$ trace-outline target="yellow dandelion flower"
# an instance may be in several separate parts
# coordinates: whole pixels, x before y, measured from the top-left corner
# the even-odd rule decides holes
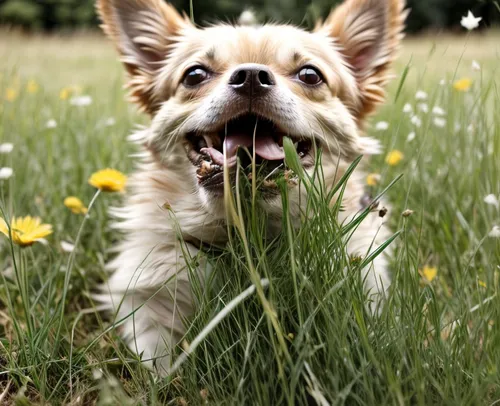
[[[438,268],[429,266],[425,265],[422,271],[422,273],[424,277],[428,282],[432,282],[432,281],[437,275],[437,269]]]
[[[27,84],[26,89],[28,93],[33,94],[37,93],[39,86],[35,80],[30,80]]]
[[[368,186],[373,186],[377,185],[380,180],[380,174],[375,173],[371,173],[367,175],[366,182]]]
[[[18,92],[13,88],[7,88],[5,94],[5,99],[10,102],[14,101],[17,97]]]
[[[68,208],[75,214],[85,214],[89,211],[88,210],[80,199],[74,196],[69,196],[64,199],[64,205]]]
[[[92,174],[88,181],[90,185],[95,187],[103,191],[110,192],[118,192],[124,190],[127,179],[126,175],[114,169],[108,169],[101,170]]]
[[[59,93],[59,98],[62,100],[67,100],[71,94],[71,88],[66,87],[62,89],[61,89]]]
[[[463,78],[454,82],[453,86],[455,90],[463,92],[467,92],[470,88],[472,85],[472,80],[469,78]]]
[[[52,234],[52,225],[41,223],[41,219],[37,217],[25,216],[27,217],[12,218],[10,229],[11,231],[12,241],[16,244],[22,247],[30,246],[36,242],[51,234]],[[9,229],[5,220],[0,218],[0,232],[10,238]]]
[[[397,150],[393,150],[391,151],[390,151],[386,158],[386,163],[391,166],[395,166],[399,164],[402,159],[403,161],[404,155],[401,151]]]

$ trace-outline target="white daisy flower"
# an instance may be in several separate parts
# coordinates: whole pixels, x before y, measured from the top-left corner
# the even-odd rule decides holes
[[[411,113],[413,112],[413,108],[411,104],[410,103],[406,103],[403,108],[403,112],[406,113]]]
[[[8,167],[2,167],[4,168],[0,168],[0,180],[5,180],[10,178],[13,174],[13,169]]]
[[[429,109],[427,104],[425,103],[421,103],[417,105],[418,109],[424,113],[428,113]]]
[[[480,71],[481,69],[481,67],[479,63],[475,60],[473,60],[471,65],[472,69],[472,70],[476,71]]]
[[[56,120],[52,119],[51,119],[47,121],[46,125],[45,125],[47,129],[52,129],[57,127],[57,123]]]
[[[389,123],[384,121],[381,121],[376,123],[375,128],[378,131],[384,131],[388,129],[389,127]]]
[[[74,251],[75,247],[75,245],[70,243],[66,241],[61,241],[60,245],[61,245],[62,250],[69,253]]]
[[[475,17],[469,9],[467,16],[462,17],[461,21],[461,25],[465,28],[470,31],[478,27],[479,23],[482,19],[482,17]]]
[[[426,100],[428,97],[427,93],[421,90],[418,90],[415,95],[415,98],[418,100]]]
[[[445,118],[439,117],[435,117],[433,120],[433,122],[436,127],[443,128],[445,127],[447,122]]]
[[[74,106],[88,106],[93,103],[91,102],[93,101],[91,96],[87,95],[83,95],[81,96],[77,96],[70,99],[70,104]]]
[[[14,145],[11,143],[2,143],[4,144],[0,144],[0,154],[8,154],[13,151]]]
[[[484,198],[484,202],[487,204],[495,206],[498,209],[500,207],[500,203],[497,197],[493,194],[489,194]]]
[[[414,140],[416,136],[416,134],[413,130],[413,132],[411,132],[408,134],[407,141],[410,142]]]
[[[421,127],[422,123],[422,120],[417,115],[413,115],[410,121],[411,121],[411,123],[417,127]]]
[[[489,232],[488,236],[494,238],[500,238],[500,227],[498,226],[494,226],[490,232]]]
[[[441,79],[439,83],[440,86],[442,86],[446,85],[446,80],[445,79]]]
[[[432,110],[432,113],[436,115],[443,116],[446,114],[445,110],[442,108],[438,106],[434,106]]]
[[[105,126],[114,126],[116,123],[116,121],[114,117],[109,117],[105,122]]]

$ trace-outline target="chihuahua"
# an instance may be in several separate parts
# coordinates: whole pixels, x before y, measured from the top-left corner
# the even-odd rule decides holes
[[[162,0],[96,0],[104,31],[114,44],[127,73],[131,99],[151,117],[151,124],[132,135],[131,139],[140,145],[142,156],[135,173],[130,176],[124,205],[111,211],[116,221],[113,226],[124,233],[123,241],[116,247],[117,255],[108,265],[111,275],[98,297],[122,322],[122,335],[132,351],[142,356],[142,360],[161,374],[167,374],[171,360],[171,353],[186,331],[186,321],[194,312],[191,277],[185,262],[205,245],[223,246],[228,239],[224,192],[235,181],[225,171],[234,175],[239,148],[245,148],[269,174],[283,171],[283,136],[293,141],[303,169],[311,173],[315,165],[315,150],[322,149],[321,165],[326,184],[332,185],[339,180],[357,156],[379,153],[379,143],[363,134],[367,118],[384,99],[384,88],[390,78],[390,68],[401,42],[406,15],[405,0],[345,0],[311,31],[288,25],[268,24],[262,25],[220,24],[201,29]],[[374,210],[363,220],[347,243],[348,255],[366,256],[387,240],[389,233],[378,213]],[[362,272],[372,309],[377,309],[389,286],[388,259],[391,251],[387,250]],[[366,207],[364,172],[359,166],[350,177],[343,198],[339,222],[350,221]],[[277,218],[282,210],[281,196],[271,182],[263,182],[259,208]],[[290,212],[298,218],[305,193],[298,183],[289,182]],[[198,278],[203,284],[208,267],[200,265]]]

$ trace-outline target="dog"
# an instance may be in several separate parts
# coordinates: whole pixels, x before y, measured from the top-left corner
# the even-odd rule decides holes
[[[141,145],[142,157],[135,172],[130,176],[124,206],[110,211],[116,220],[113,226],[124,234],[123,241],[116,247],[117,255],[108,265],[111,276],[101,289],[100,299],[122,322],[122,335],[131,350],[142,356],[143,362],[164,376],[171,363],[171,352],[186,331],[185,321],[195,312],[189,273],[186,268],[187,256],[197,256],[203,244],[223,246],[228,238],[224,194],[225,180],[224,171],[234,172],[239,148],[251,150],[259,163],[264,163],[274,172],[283,168],[283,136],[293,141],[304,170],[310,173],[315,165],[313,149],[322,149],[322,168],[326,184],[332,185],[341,178],[355,157],[379,153],[379,143],[364,134],[367,118],[384,99],[384,89],[391,76],[390,69],[401,42],[406,14],[404,0],[345,0],[311,31],[288,25],[240,25],[220,24],[201,29],[162,0],[97,0],[97,7],[104,31],[114,44],[127,73],[131,99],[151,118],[151,124],[131,136],[132,140]],[[387,240],[390,232],[382,223],[378,213],[371,212],[346,244],[349,255],[367,255]],[[357,168],[349,180],[343,198],[339,222],[349,221],[364,208],[365,175],[362,168]],[[363,271],[366,289],[378,306],[390,284],[387,251]],[[265,184],[259,206],[265,212],[278,217],[282,210],[281,197]],[[304,189],[291,183],[289,193],[291,211],[298,217]],[[200,265],[200,282],[206,281],[208,267]]]

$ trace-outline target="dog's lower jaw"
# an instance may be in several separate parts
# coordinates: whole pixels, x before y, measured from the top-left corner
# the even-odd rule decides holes
[[[187,241],[191,239],[221,245],[226,241],[226,226],[219,216],[211,213],[201,201],[202,194],[192,194],[192,187],[186,179],[194,174],[166,168],[156,163],[149,163],[130,178],[128,197],[123,208],[111,211],[119,220],[114,226],[125,234],[124,240],[118,247],[118,256],[106,266],[113,273],[96,297],[114,313],[116,320],[125,320],[121,326],[121,333],[131,350],[140,356],[147,366],[153,368],[161,375],[167,374],[172,360],[170,354],[186,331],[186,322],[195,310],[191,287],[194,280],[202,286],[209,270],[202,257],[196,271],[191,275],[185,262],[198,254],[198,248]],[[383,225],[378,213],[372,212],[359,226],[347,243],[348,254],[364,256],[378,248],[388,238],[389,232]],[[380,308],[379,303],[390,283],[385,255],[380,255],[364,272],[365,286],[373,298],[370,307],[374,312]],[[348,183],[343,203],[345,211],[341,212],[340,222],[348,221],[360,213],[362,208],[360,202],[364,194],[364,173],[355,171]],[[334,184],[342,175],[349,165],[343,164],[339,169],[336,164],[325,168],[326,184]],[[272,217],[277,217],[280,209],[275,202],[267,207]],[[179,242],[179,234],[185,238],[184,243]]]

